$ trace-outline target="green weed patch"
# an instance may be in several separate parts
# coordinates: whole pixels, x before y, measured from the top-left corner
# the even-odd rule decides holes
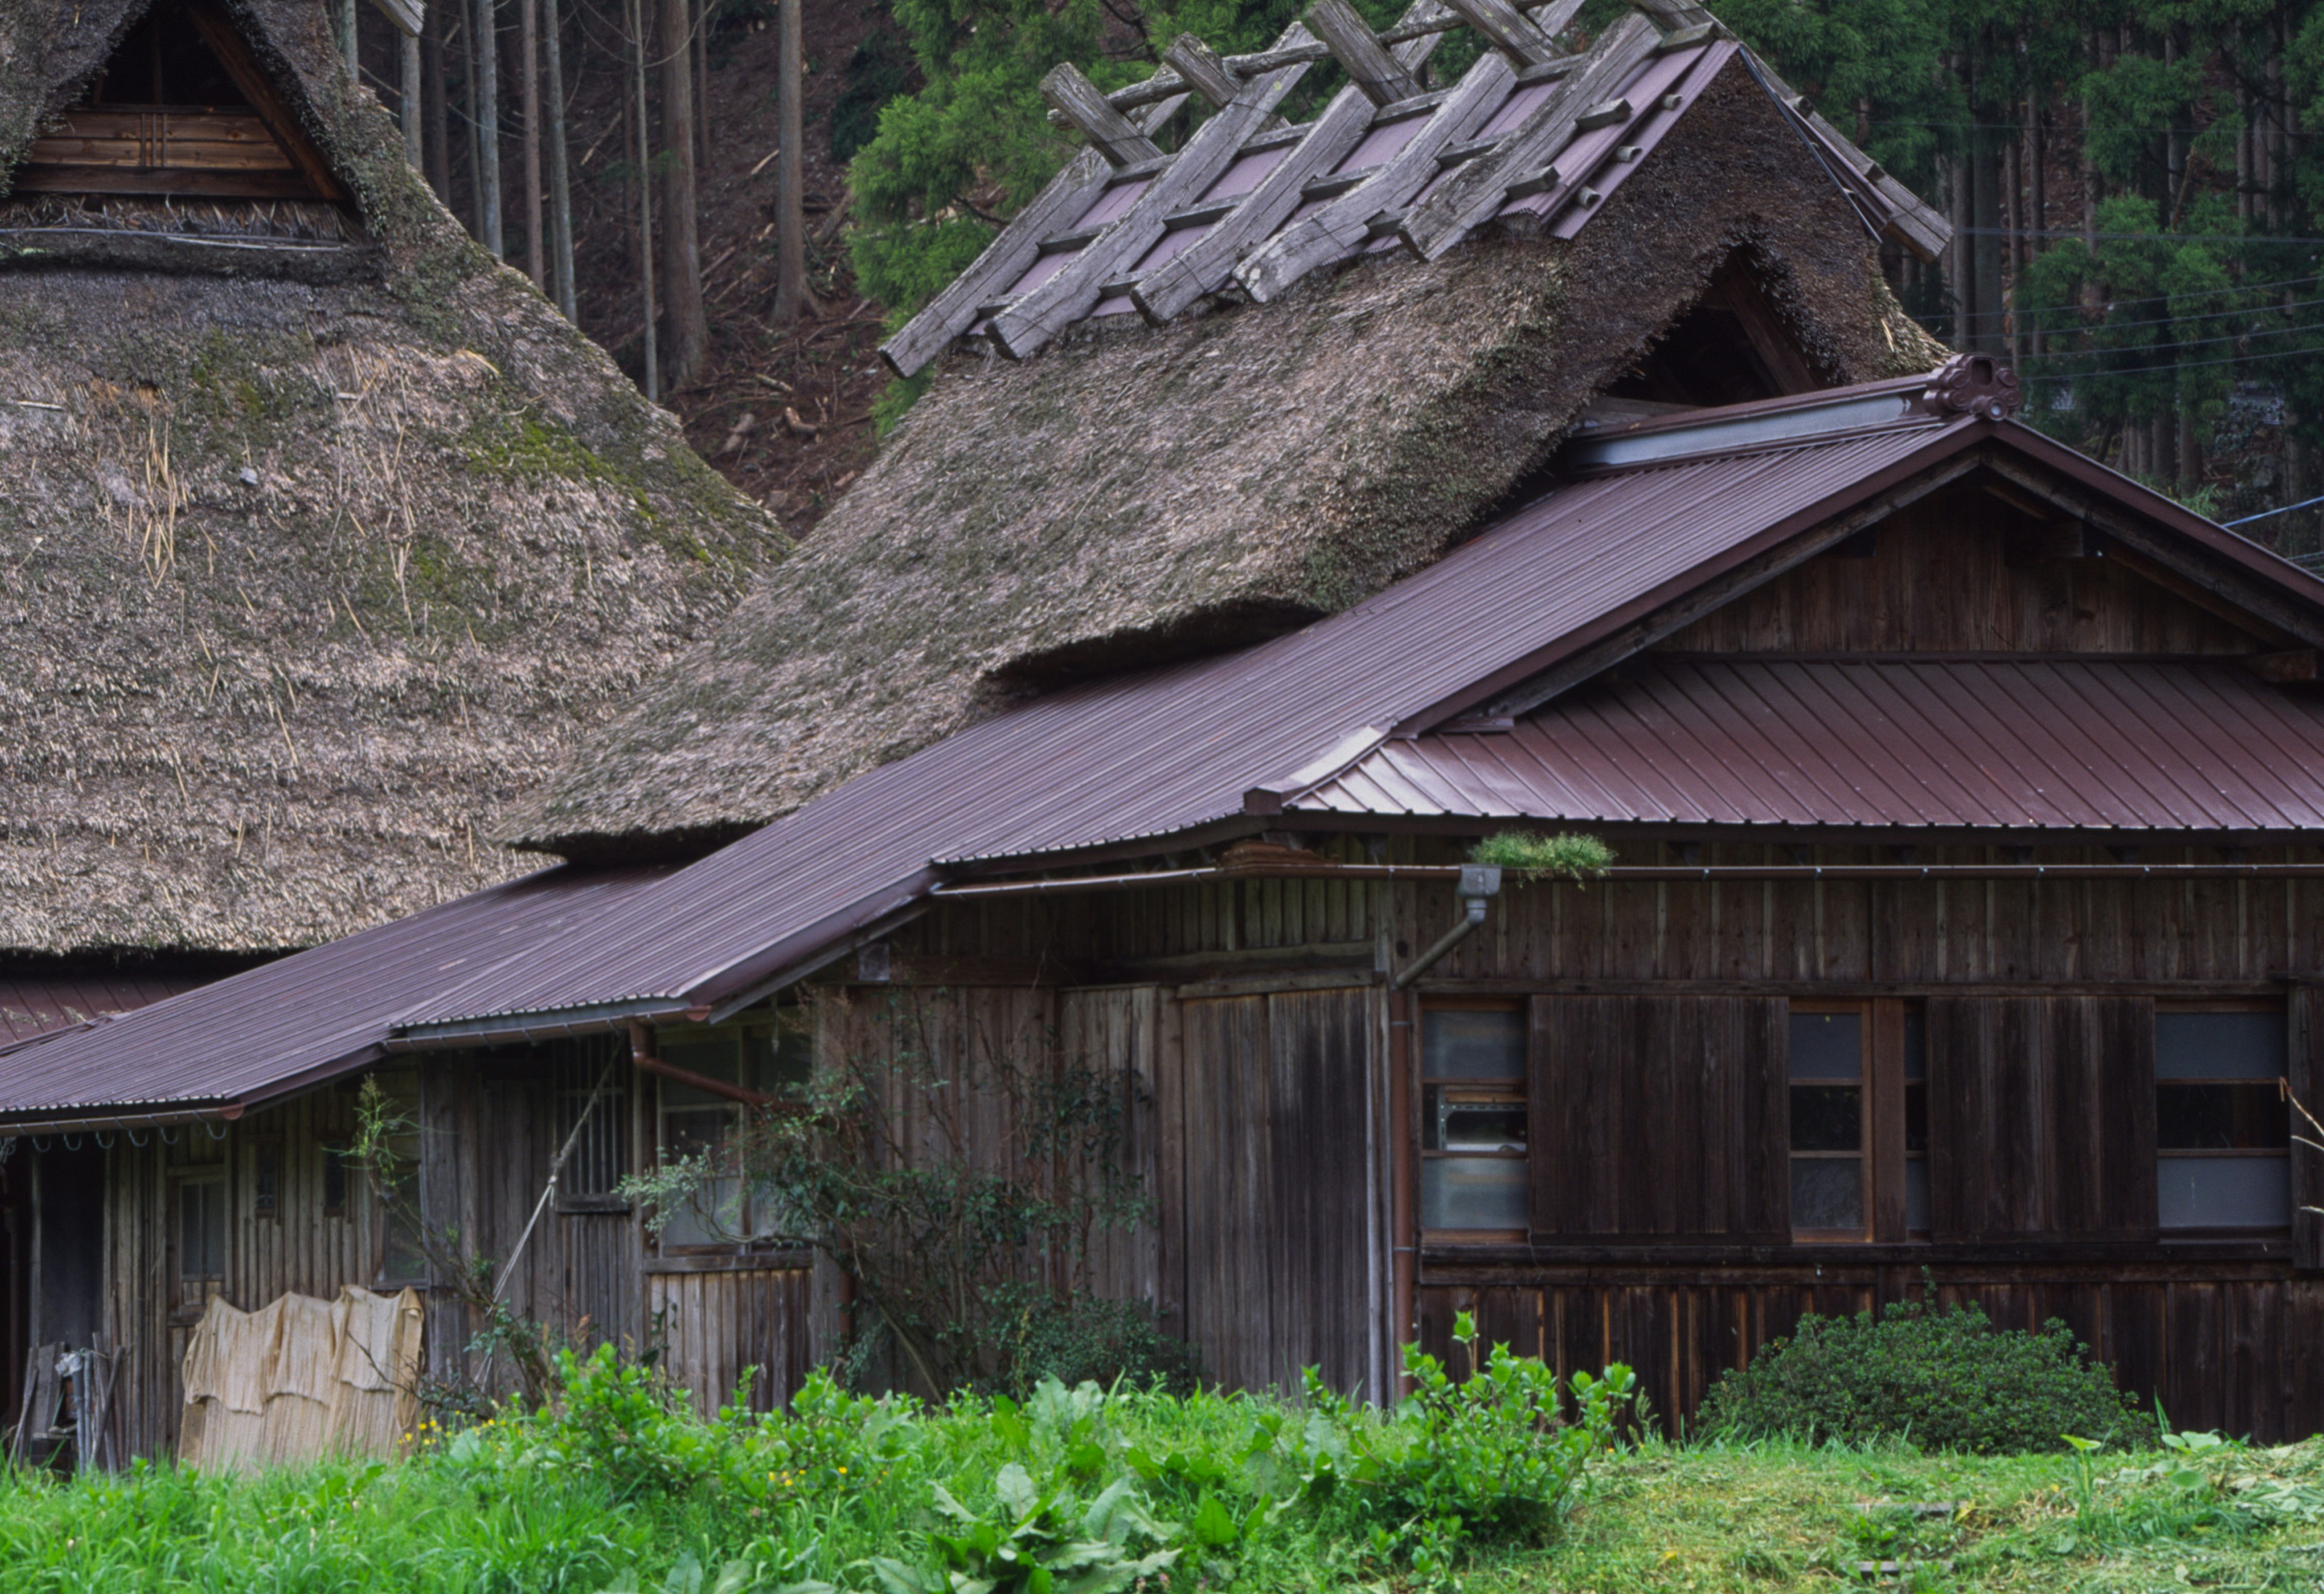
[[[1422,1394],[1392,1418],[1353,1408],[1313,1387],[1302,1400],[1043,1387],[1024,1402],[965,1397],[941,1406],[853,1395],[819,1377],[778,1418],[731,1408],[707,1423],[686,1411],[644,1371],[607,1356],[568,1365],[554,1410],[425,1432],[410,1460],[228,1478],[158,1466],[72,1481],[0,1474],[0,1589],[28,1594],[97,1591],[458,1594],[818,1594],[828,1589],[871,1594],[1183,1594],[1207,1589],[1396,1591],[1463,1587],[1471,1594],[1877,1589],[1987,1590],[2316,1589],[2324,1580],[2324,1442],[2259,1451],[2213,1436],[2173,1435],[2163,1449],[1997,1457],[1923,1454],[1896,1441],[1855,1448],[1784,1441],[1616,1448],[1627,1373],[1560,1390],[1538,1364],[1505,1357],[1458,1388],[1425,1358],[1413,1363]]]

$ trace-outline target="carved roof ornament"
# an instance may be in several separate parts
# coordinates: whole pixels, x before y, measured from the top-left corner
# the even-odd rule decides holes
[[[1936,415],[1974,414],[1998,420],[2017,412],[2023,400],[2015,370],[1992,355],[1973,354],[1956,355],[1934,372],[1918,402],[1923,410]]]

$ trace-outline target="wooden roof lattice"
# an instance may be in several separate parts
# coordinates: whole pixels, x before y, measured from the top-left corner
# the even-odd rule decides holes
[[[1932,259],[1950,237],[1948,223],[1811,109],[1705,11],[1683,0],[1644,0],[1576,52],[1560,45],[1582,0],[1416,0],[1396,24],[1376,34],[1345,0],[1318,0],[1266,52],[1222,58],[1189,33],[1172,45],[1152,78],[1106,95],[1068,63],[1043,80],[1053,122],[1081,131],[1088,145],[1000,232],[977,260],[881,348],[899,374],[918,373],[964,333],[982,336],[1012,357],[1028,356],[1077,320],[1133,311],[1159,325],[1210,294],[1231,293],[1266,303],[1331,262],[1400,249],[1433,261],[1489,225],[1534,237],[1573,237],[1730,61],[1739,60],[1872,234]],[[1276,112],[1308,69],[1334,60],[1349,79],[1312,121],[1286,126]],[[1464,26],[1489,46],[1454,84],[1425,91],[1420,75],[1439,41]],[[1156,136],[1197,95],[1213,113],[1167,153]]]

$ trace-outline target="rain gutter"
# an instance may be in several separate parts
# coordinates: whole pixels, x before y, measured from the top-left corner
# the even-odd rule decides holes
[[[1904,881],[1958,880],[2094,880],[2324,879],[2324,863],[2220,863],[2180,864],[2095,863],[2015,863],[1786,865],[1772,864],[1614,866],[1588,879],[1612,884],[1742,881]],[[1459,883],[1467,865],[1337,864],[1321,861],[1313,864],[1274,862],[1010,881],[948,883],[935,886],[928,895],[942,899],[1055,896],[1155,886],[1219,883],[1267,879],[1389,880]]]

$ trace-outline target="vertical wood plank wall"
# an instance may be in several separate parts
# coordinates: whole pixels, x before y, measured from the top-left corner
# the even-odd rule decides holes
[[[1310,1360],[1355,1360],[1320,1324],[1349,1311],[1294,1276],[1322,1234],[1274,1184],[1272,1118],[1305,1092],[1276,1073],[1267,1009],[1321,980],[1358,980],[1370,988],[1458,917],[1450,886],[1402,884],[1374,898],[1346,881],[1247,882],[947,907],[895,937],[897,978],[938,981],[980,962],[996,981],[1008,959],[1060,982],[1146,980],[1157,1070],[1156,1295],[1203,1348],[1211,1374],[1228,1382],[1275,1383],[1294,1353],[1263,1345],[1287,1314]],[[1521,997],[1543,993],[2106,997],[2109,1000],[2283,997],[2286,976],[2324,972],[2324,886],[2301,880],[1960,880],[1514,887],[1494,901],[1487,925],[1421,982],[1423,994]],[[1933,1268],[1941,1299],[1974,1297],[2010,1327],[2062,1318],[2141,1395],[2161,1395],[2173,1421],[2276,1438],[2324,1430],[2324,1276],[2269,1259],[2208,1263],[2159,1248],[2126,1259],[2118,1219],[2108,1217],[2109,1259],[1948,1260]],[[1486,1329],[1570,1368],[1630,1360],[1665,1416],[1690,1414],[1711,1380],[1812,1311],[1853,1311],[1920,1288],[1919,1266],[1844,1267],[1780,1243],[1724,1263],[1557,1266],[1554,1251],[1526,1266],[1427,1252],[1416,1303],[1417,1337],[1445,1354],[1454,1311],[1476,1309]],[[1715,864],[1895,862],[1894,847],[1712,843],[1692,861]],[[1318,1185],[1360,1174],[1340,1165],[1358,1119],[1310,1116],[1296,1152]],[[1456,843],[1397,837],[1375,855],[1349,837],[1314,836],[1308,843],[1341,861],[1453,861]],[[1933,864],[2017,861],[1990,848],[1916,845],[1913,860]],[[1658,841],[1610,833],[1623,862],[1679,862]],[[2215,861],[2211,849],[2148,846],[2142,862]],[[2039,862],[2113,862],[2101,848],[2043,848]],[[2324,852],[2252,849],[2252,861],[2317,861]],[[1093,989],[1061,998],[1061,1012],[1113,998]]]
[[[839,984],[860,1019],[908,990],[932,1002],[945,1044],[1038,1031],[1119,1073],[1129,1108],[1128,1149],[1157,1204],[1149,1224],[1102,1248],[1098,1273],[1108,1291],[1155,1302],[1168,1327],[1196,1341],[1211,1377],[1232,1385],[1283,1384],[1310,1363],[1351,1390],[1376,1377],[1386,1350],[1388,1130],[1381,1118],[1385,975],[1455,921],[1449,886],[1257,880],[1092,896],[947,904],[892,938],[893,987]],[[2305,880],[1955,880],[1514,886],[1495,900],[1486,924],[1421,982],[1426,996],[1575,994],[2282,997],[2287,978],[2324,973],[2324,888]],[[2180,1422],[2277,1436],[2324,1427],[2324,1276],[2266,1258],[2204,1263],[2162,1252],[2087,1261],[2061,1245],[2054,1258],[1944,1262],[1939,1290],[1976,1296],[2013,1325],[2061,1316]],[[1723,1262],[1477,1258],[1425,1251],[1413,1329],[1441,1350],[1455,1309],[1568,1368],[1629,1359],[1666,1414],[1690,1412],[1710,1380],[1811,1310],[1853,1310],[1914,1285],[1918,1266],[1849,1267],[1781,1245]],[[352,1126],[349,1099],[324,1092],[235,1125],[223,1143],[184,1130],[174,1146],[115,1147],[108,1202],[107,1309],[117,1338],[132,1348],[118,1408],[131,1450],[166,1451],[175,1431],[181,1307],[170,1236],[171,1169],[220,1156],[234,1172],[228,1297],[251,1307],[293,1287],[320,1295],[374,1278],[380,1243],[357,1201],[346,1219],[321,1219],[313,1148]],[[803,1373],[810,1306],[806,1269],[647,1275],[627,1216],[558,1213],[512,1285],[520,1307],[635,1340],[664,1312],[678,1370],[706,1401],[746,1366],[765,1366],[761,1400]],[[538,1195],[557,1130],[547,1081],[436,1057],[418,1064],[429,1211],[505,1256]],[[1342,861],[1450,861],[1453,842],[1311,837]],[[259,1133],[281,1137],[281,1217],[250,1216],[248,1149]],[[1696,861],[1715,864],[1799,861],[1788,847],[1712,841]],[[431,1357],[456,1356],[468,1329],[442,1306],[431,1321]],[[1896,861],[1893,847],[1812,847],[1807,862]],[[1918,862],[2007,862],[1990,849],[1921,845]],[[1676,861],[1655,840],[1611,833],[1624,862]],[[2146,847],[2142,861],[2209,861],[2202,848]],[[2098,850],[2053,848],[2041,861],[2109,861]],[[2317,861],[2319,850],[2253,849],[2253,860]]]

